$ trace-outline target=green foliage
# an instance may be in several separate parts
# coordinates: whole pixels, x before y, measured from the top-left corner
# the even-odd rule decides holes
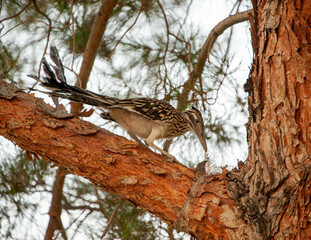
[[[25,152],[20,152],[16,157],[7,159],[1,162],[0,169],[0,176],[2,180],[0,184],[0,196],[4,198],[11,195],[12,196],[30,192],[31,191],[36,191],[37,189],[46,185],[46,181],[45,179],[51,171],[47,162],[38,159],[34,160],[30,163],[26,156]]]
[[[22,66],[20,60],[20,51],[18,47],[13,43],[7,43],[6,47],[0,40],[0,79],[9,79],[7,80],[18,82],[13,78],[14,74],[21,70]],[[13,53],[12,49],[16,49]]]
[[[33,213],[37,211],[39,202],[35,201],[28,197],[35,193],[47,191],[47,179],[52,171],[47,162],[38,159],[31,162],[30,163],[24,152],[20,152],[18,155],[9,157],[0,162],[0,220],[0,236],[4,238],[14,238],[14,231],[19,226],[18,224],[20,220],[26,217],[25,213],[29,212]]]
[[[153,222],[145,219],[151,218],[141,209],[137,208],[131,203],[125,202],[119,210],[118,213],[114,219],[114,224],[110,230],[107,239],[122,239],[135,240],[142,239],[140,240],[149,239],[156,239],[157,234],[157,230]],[[109,216],[110,216],[118,203],[113,195],[109,194],[106,198],[107,208],[105,208]]]

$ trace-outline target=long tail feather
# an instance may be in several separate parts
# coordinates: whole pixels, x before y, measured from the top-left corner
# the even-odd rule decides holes
[[[41,84],[41,85],[48,89],[53,91],[48,93],[49,95],[87,104],[100,107],[108,107],[117,102],[118,99],[102,95],[97,94],[93,92],[86,90],[76,86],[72,86],[67,84],[63,65],[59,57],[58,51],[53,45],[50,49],[50,54],[51,58],[55,65],[50,65],[44,57],[42,61],[42,65],[45,75]]]

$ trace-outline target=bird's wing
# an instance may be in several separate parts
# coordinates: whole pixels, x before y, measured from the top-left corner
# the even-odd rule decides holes
[[[177,111],[174,107],[167,103],[163,101],[155,99],[147,98],[134,98],[130,99],[127,99],[119,100],[116,102],[111,106],[108,108],[119,108],[127,110],[154,121],[162,124],[165,123],[170,123],[172,118],[177,115]]]

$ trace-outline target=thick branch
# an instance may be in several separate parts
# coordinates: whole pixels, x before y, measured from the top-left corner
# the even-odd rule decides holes
[[[107,25],[110,16],[118,0],[106,0],[101,2],[102,3],[92,26],[91,32],[87,43],[86,48],[83,54],[83,59],[79,75],[79,81],[80,87],[85,88],[90,74],[92,69],[93,65],[102,37]]]
[[[63,239],[67,239],[66,233],[63,226],[61,219],[61,215],[62,209],[61,205],[62,193],[65,178],[65,174],[64,173],[65,169],[63,167],[59,167],[57,171],[53,186],[52,195],[52,203],[50,207],[49,214],[50,218],[48,226],[45,234],[45,238],[43,239],[48,240],[53,239],[53,237],[55,230],[60,230],[62,234]]]
[[[101,2],[102,3],[93,23],[91,31],[85,50],[83,54],[83,59],[78,79],[76,85],[82,88],[86,88],[87,84],[94,62],[105,30],[109,19],[116,4],[117,4],[117,0],[106,0]],[[82,103],[72,103],[72,108],[71,113],[78,115],[82,108]]]
[[[173,226],[178,219],[181,230],[192,234],[198,238],[205,239],[212,235],[220,238],[227,239],[234,237],[238,239],[244,234],[250,239],[254,238],[253,231],[243,220],[238,217],[238,211],[234,206],[234,202],[227,194],[225,174],[201,178],[200,184],[195,184],[194,171],[176,163],[169,163],[161,156],[144,147],[126,139],[99,128],[89,123],[75,118],[67,119],[58,119],[50,117],[46,112],[54,110],[46,105],[40,100],[21,92],[17,92],[7,84],[1,81],[0,94],[6,98],[0,98],[0,134],[10,140],[15,142],[21,148],[41,156],[48,161],[67,168],[72,172],[86,178],[107,191],[115,193],[154,214]],[[194,183],[195,191],[191,188]],[[183,205],[187,202],[186,209]]]

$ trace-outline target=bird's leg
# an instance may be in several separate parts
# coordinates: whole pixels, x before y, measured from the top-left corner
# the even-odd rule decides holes
[[[155,149],[162,153],[162,155],[163,155],[167,158],[169,162],[178,162],[174,156],[163,150],[157,146],[151,141],[148,141],[148,138],[147,140],[147,144],[154,149]]]
[[[130,132],[128,132],[129,136],[133,139],[139,144],[143,146],[148,147],[143,143],[142,143],[136,135]]]
[[[163,155],[167,158],[169,162],[178,162],[175,157],[162,149],[157,146],[153,143],[156,138],[157,138],[158,132],[155,130],[153,130],[146,140],[147,144],[154,149],[155,149],[162,153],[162,155]]]
[[[207,152],[205,152],[205,156],[206,166],[206,173],[209,174],[211,173],[211,164],[209,156],[208,157]]]
[[[156,130],[152,130],[150,134],[146,140],[147,144],[154,149],[158,150],[163,155],[167,158],[169,162],[178,162],[174,156],[165,151],[154,144],[153,141],[158,138],[159,132]]]

